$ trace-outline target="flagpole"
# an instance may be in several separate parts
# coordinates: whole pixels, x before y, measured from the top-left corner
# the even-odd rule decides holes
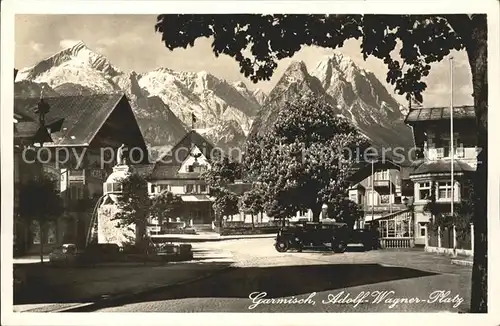
[[[450,57],[450,144],[451,166],[450,170],[451,174],[451,205],[450,207],[451,215],[453,218],[454,212],[454,135],[453,114],[453,110],[454,112],[453,105],[453,57]]]

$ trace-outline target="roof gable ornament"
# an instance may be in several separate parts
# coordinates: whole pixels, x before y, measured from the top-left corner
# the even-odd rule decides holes
[[[40,94],[40,100],[37,105],[34,109],[34,113],[38,115],[39,127],[37,131],[33,137],[33,143],[39,143],[41,147],[44,143],[53,141],[47,128],[45,119],[50,110],[50,105],[46,102],[45,102],[43,98],[43,93],[44,87],[43,85]]]

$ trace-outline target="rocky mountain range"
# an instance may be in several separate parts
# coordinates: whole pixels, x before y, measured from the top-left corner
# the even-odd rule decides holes
[[[319,61],[313,70],[309,72],[303,62],[292,62],[288,67],[281,78],[270,93],[255,120],[249,137],[256,135],[263,134],[271,128],[285,102],[309,94],[325,99],[337,113],[351,120],[376,148],[401,147],[407,149],[411,148],[413,143],[413,136],[410,128],[404,124],[404,110],[400,105],[390,94],[374,74],[359,67],[349,58],[338,52]]]
[[[44,96],[106,93],[115,92],[123,92],[127,95],[148,144],[152,146],[171,147],[185,135],[192,123],[192,113],[196,118],[195,128],[217,146],[224,148],[228,146],[240,146],[245,142],[247,134],[265,96],[262,92],[252,92],[242,83],[231,83],[205,72],[194,73],[186,72],[178,72],[164,68],[141,74],[134,72],[126,73],[115,67],[103,56],[91,50],[81,41],[72,46],[57,53],[31,67],[20,70],[17,75],[15,86],[15,95],[26,97],[40,96],[42,89]]]
[[[325,97],[339,113],[352,120],[373,143],[381,146],[399,144],[406,146],[412,143],[411,130],[403,124],[403,117],[399,105],[373,74],[358,67],[352,60],[337,53],[319,62],[314,70],[308,72],[304,62],[295,62],[290,65],[269,95],[259,90],[249,90],[243,82],[230,82],[203,71],[197,73],[176,71],[166,68],[160,68],[146,73],[124,72],[114,66],[103,56],[89,49],[82,41],[28,68],[18,71],[15,86],[15,95],[25,97],[39,96],[42,91],[45,96],[118,92],[126,92],[148,144],[155,147],[169,148],[182,138],[191,127],[193,114],[196,119],[194,128],[217,146],[224,148],[242,146],[248,137],[263,132],[272,126],[283,103],[308,93]]]

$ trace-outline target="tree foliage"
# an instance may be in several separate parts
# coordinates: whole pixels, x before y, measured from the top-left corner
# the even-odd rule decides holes
[[[279,215],[300,210],[312,209],[314,220],[318,220],[322,205],[326,203],[335,202],[340,194],[346,194],[348,186],[347,178],[349,169],[358,158],[357,153],[361,154],[368,145],[367,141],[361,136],[355,127],[344,118],[336,115],[334,109],[327,103],[321,99],[306,97],[293,102],[287,102],[279,113],[277,121],[269,134],[251,139],[248,144],[246,154],[244,158],[245,170],[254,177],[256,182],[261,183],[266,189],[266,198],[271,204],[267,207],[269,211]]]
[[[242,177],[242,168],[241,163],[225,156],[218,159],[216,159],[210,162],[210,169],[203,172],[202,177],[208,186],[212,195],[216,196],[218,191],[222,191],[227,188],[228,185],[233,183]]]
[[[163,225],[163,221],[168,220],[168,218],[174,218],[182,213],[182,201],[181,197],[170,192],[165,191],[152,198],[151,203],[150,212],[150,216],[158,218],[158,225]]]
[[[117,206],[121,212],[117,214],[116,219],[119,220],[119,227],[126,226],[133,224],[141,224],[146,223],[149,216],[149,211],[151,206],[151,202],[148,191],[147,182],[144,178],[137,174],[131,174],[120,181],[122,188],[122,193],[118,196],[119,200]]]
[[[213,204],[213,207],[216,214],[221,217],[225,216],[228,217],[239,213],[238,201],[239,201],[238,197],[236,194],[225,189],[221,189],[218,193]]]
[[[247,214],[251,214],[253,216],[258,214],[264,211],[264,194],[261,188],[255,185],[253,188],[243,194],[239,199],[239,203],[238,205],[240,210]]]
[[[229,190],[228,189],[228,185],[232,184],[237,180],[242,179],[242,167],[241,163],[226,156],[222,156],[216,159],[215,159],[210,162],[210,168],[202,174],[202,177],[209,187],[210,195],[215,198],[213,205],[214,211],[218,220],[224,216],[231,216],[238,213],[238,204],[239,200],[237,195]]]
[[[146,179],[139,175],[134,173],[121,180],[122,192],[118,199],[117,207],[119,210],[114,219],[118,221],[117,227],[122,228],[127,228],[134,224],[135,228],[135,241],[137,244],[146,238],[146,231],[150,218],[157,217],[160,223],[167,218],[172,217],[180,213],[182,208],[182,201],[180,197],[169,192],[163,192],[155,196],[151,197],[148,192],[148,185]]]
[[[358,204],[343,195],[339,195],[333,200],[328,203],[328,215],[330,218],[334,218],[337,222],[341,222],[345,223],[352,229],[357,221],[363,218],[364,214],[362,207]]]
[[[394,85],[399,94],[405,94],[421,101],[421,95],[427,86],[421,79],[429,74],[431,63],[440,61],[453,50],[460,50],[474,42],[471,38],[470,25],[479,25],[485,22],[485,15],[314,15],[289,15],[285,14],[271,15],[241,14],[243,15],[159,15],[155,30],[161,33],[165,46],[171,50],[181,47],[193,46],[196,39],[200,37],[213,37],[212,49],[216,56],[224,54],[234,58],[239,64],[241,72],[254,82],[270,79],[277,67],[277,61],[292,56],[304,45],[336,49],[343,46],[345,41],[351,39],[361,39],[361,52],[365,58],[370,55],[382,59],[388,68],[387,81]],[[394,59],[391,52],[399,46],[400,60]]]
[[[456,232],[457,238],[463,240],[466,236],[470,234],[470,224],[472,223],[475,203],[473,198],[475,197],[473,180],[469,179],[463,179],[461,184],[462,190],[462,197],[460,202],[454,206],[454,212],[452,216],[449,210],[449,206],[441,204],[436,201],[436,189],[435,182],[432,183],[431,188],[431,196],[429,197],[429,201],[424,207],[424,211],[431,213],[433,218],[429,226],[430,229],[437,234],[438,226],[441,230],[455,228]]]
[[[473,94],[477,125],[478,147],[483,148],[478,157],[478,166],[475,178],[475,201],[474,222],[475,228],[474,261],[472,281],[471,312],[487,312],[487,220],[487,148],[488,140],[487,127],[488,97],[487,14],[411,15],[341,15],[337,14],[315,15],[280,14],[276,15],[241,14],[236,15],[159,15],[155,27],[166,47],[171,50],[182,47],[193,46],[196,39],[202,37],[213,37],[212,49],[216,57],[223,53],[235,59],[239,64],[241,73],[255,82],[269,80],[275,71],[279,60],[293,56],[304,45],[336,49],[342,46],[347,39],[361,39],[360,50],[364,57],[373,56],[382,60],[387,66],[387,80],[399,94],[404,94],[408,100],[413,97],[420,101],[426,88],[424,79],[430,72],[431,64],[442,60],[453,50],[466,50],[472,74]]]

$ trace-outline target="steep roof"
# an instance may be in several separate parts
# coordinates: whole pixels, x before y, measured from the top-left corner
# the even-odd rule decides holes
[[[50,105],[50,110],[46,117],[47,125],[58,121],[58,119],[63,119],[60,131],[52,134],[53,142],[45,145],[48,146],[71,146],[88,145],[95,136],[106,120],[118,104],[125,96],[123,93],[108,94],[82,95],[49,97],[43,99]],[[30,98],[15,97],[14,102],[14,113],[24,116],[29,117],[34,121],[38,120],[34,110],[40,100],[38,97]]]
[[[449,107],[433,107],[431,108],[418,108],[410,110],[410,111],[404,121],[408,124],[412,124],[416,122],[429,121],[449,120],[451,111]],[[457,106],[453,108],[453,119],[475,119],[475,113],[474,106]]]
[[[416,175],[426,174],[433,173],[451,173],[451,161],[440,160],[438,161],[422,161],[421,163],[417,164],[414,171],[410,173],[411,176]],[[462,161],[454,161],[454,172],[473,172],[476,170],[466,163]]]
[[[188,157],[194,146],[198,147],[207,160],[212,160],[217,157],[218,153],[223,154],[212,143],[195,131],[191,130],[165,155],[161,159],[157,161],[149,178],[156,180],[166,179],[170,178],[187,179],[199,178],[200,174],[197,172],[191,172],[179,174],[178,171],[182,164]]]
[[[197,146],[202,152],[208,160],[212,159],[216,152],[215,147],[212,143],[195,131],[191,130],[170,150],[163,157],[157,164],[162,164],[162,162],[171,162],[172,165],[182,164],[188,156],[193,147],[193,146]]]

